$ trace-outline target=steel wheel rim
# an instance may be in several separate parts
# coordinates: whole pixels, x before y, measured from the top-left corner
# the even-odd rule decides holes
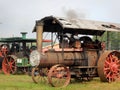
[[[51,85],[55,87],[64,87],[68,85],[70,81],[70,77],[71,79],[69,68],[65,67],[67,66],[61,65],[56,65],[52,67],[49,71],[48,76],[48,80]]]
[[[2,69],[5,74],[15,74],[16,72],[16,68],[17,70],[16,65],[16,61],[13,57],[9,56],[7,57],[5,57],[2,63]]]

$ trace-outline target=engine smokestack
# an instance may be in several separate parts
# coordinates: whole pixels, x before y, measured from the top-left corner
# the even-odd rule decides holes
[[[37,42],[37,48],[39,52],[42,52],[42,45],[43,33],[42,35],[43,31],[43,23],[37,23],[36,21],[36,26],[37,24],[36,28],[36,32],[37,36],[36,34]]]

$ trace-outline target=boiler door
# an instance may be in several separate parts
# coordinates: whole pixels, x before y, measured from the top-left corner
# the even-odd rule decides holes
[[[32,66],[36,66],[39,65],[40,61],[40,57],[41,59],[40,54],[37,50],[35,50],[31,52],[30,57],[30,63]]]

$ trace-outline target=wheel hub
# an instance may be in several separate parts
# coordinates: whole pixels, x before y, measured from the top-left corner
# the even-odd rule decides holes
[[[115,63],[111,63],[110,66],[110,71],[113,72],[118,71],[118,65]]]

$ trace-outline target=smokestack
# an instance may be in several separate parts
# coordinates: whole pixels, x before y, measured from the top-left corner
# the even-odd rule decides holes
[[[42,45],[43,33],[43,25],[45,24],[41,23],[39,23],[35,22],[37,23],[36,26],[37,24],[36,28],[36,32],[37,36],[36,34],[37,38],[37,47],[38,51],[42,52]]]
[[[26,36],[27,32],[21,32],[22,36],[22,39],[26,39]]]

